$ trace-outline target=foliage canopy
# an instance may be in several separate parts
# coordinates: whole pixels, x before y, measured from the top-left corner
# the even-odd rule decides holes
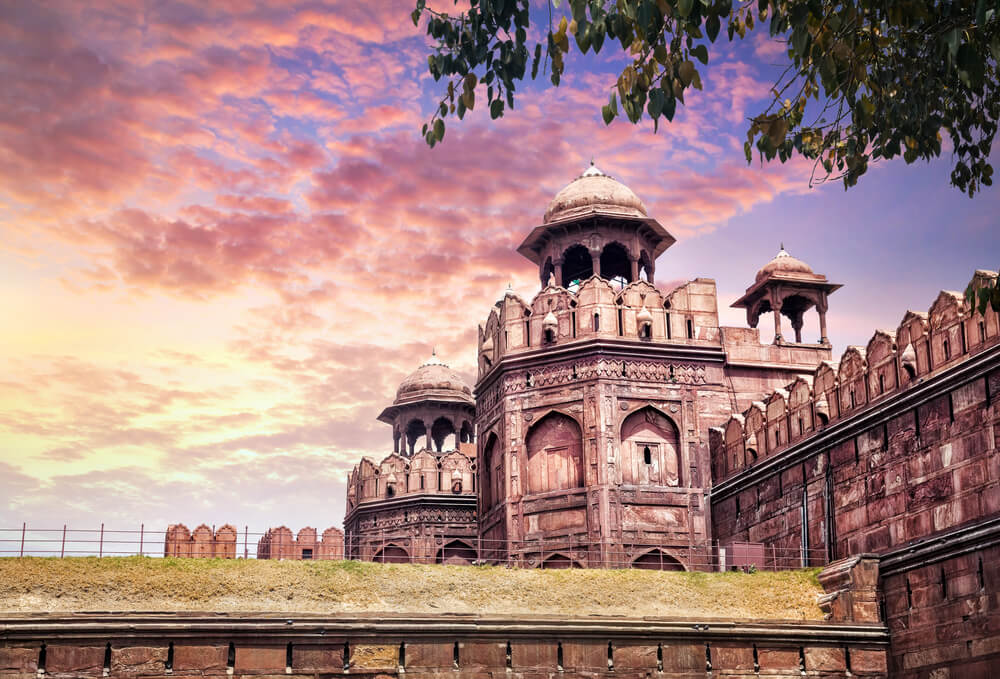
[[[761,30],[786,43],[789,63],[771,90],[768,105],[749,119],[744,151],[749,163],[756,148],[760,159],[785,161],[797,154],[814,161],[812,180],[841,179],[846,187],[854,186],[872,162],[902,155],[907,163],[941,155],[944,132],[949,137],[955,162],[950,182],[970,196],[992,183],[993,168],[988,161],[1000,114],[998,63],[1000,59],[1000,0],[844,0],[748,0],[564,0],[546,0],[549,20],[545,39],[529,47],[530,0],[470,0],[466,10],[449,13],[426,7],[426,0],[417,0],[412,16],[415,25],[426,15],[428,33],[436,43],[427,61],[432,76],[447,83],[438,107],[422,132],[431,147],[444,138],[446,116],[462,116],[476,105],[477,89],[484,85],[491,118],[497,119],[514,106],[517,83],[547,72],[552,85],[559,86],[573,44],[582,52],[620,49],[627,60],[601,112],[606,125],[623,113],[633,124],[648,116],[656,129],[661,119],[671,120],[689,88],[703,89],[699,68],[708,65],[713,44],[724,34],[730,42]]]

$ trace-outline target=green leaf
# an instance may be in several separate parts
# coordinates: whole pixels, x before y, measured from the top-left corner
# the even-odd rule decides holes
[[[712,14],[707,19],[705,23],[706,33],[710,41],[714,42],[721,28],[721,22],[717,14]]]
[[[677,7],[679,15],[683,18],[687,18],[690,14],[693,8],[693,0],[678,0]]]
[[[697,58],[702,64],[707,64],[709,57],[707,47],[703,44],[699,44],[691,50],[691,54]]]
[[[655,120],[661,115],[665,101],[665,97],[662,89],[658,88],[655,88],[649,91],[649,97],[647,107],[648,114]]]
[[[504,105],[502,99],[496,99],[490,103],[490,111],[491,119],[497,119],[503,115],[503,111]]]
[[[664,103],[662,113],[667,120],[672,121],[676,110],[676,99],[672,96],[670,92],[667,92]]]
[[[434,123],[433,131],[434,137],[437,141],[442,141],[445,133],[445,125],[444,121],[439,118]]]

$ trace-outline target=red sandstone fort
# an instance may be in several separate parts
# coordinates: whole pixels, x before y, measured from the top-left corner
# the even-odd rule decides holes
[[[927,310],[905,311],[897,327],[876,330],[866,347],[850,346],[835,360],[827,335],[829,298],[840,286],[782,249],[753,275],[734,307],[745,309],[749,328],[720,326],[715,281],[702,277],[666,291],[655,285],[655,262],[675,241],[628,187],[592,167],[558,193],[517,251],[538,266],[541,289],[528,300],[510,290],[489,309],[478,331],[476,384],[470,385],[434,355],[406,379],[379,418],[391,428],[392,452],[382,459],[362,458],[349,476],[343,547],[334,533],[323,535],[325,553],[359,560],[510,564],[527,567],[625,567],[702,570],[754,565],[761,568],[827,566],[820,578],[829,593],[823,604],[833,622],[886,624],[889,636],[888,662],[875,676],[952,678],[984,675],[1000,666],[1000,406],[1000,330],[997,312],[976,313],[960,292],[942,291]],[[294,548],[289,529],[276,529],[257,546],[260,557],[317,558],[322,552],[314,530]],[[845,645],[830,677],[864,673]],[[202,534],[213,545],[167,549],[227,554],[228,536]],[[763,345],[756,325],[769,313],[775,339]],[[975,271],[973,289],[995,280],[997,272]],[[819,337],[804,337],[805,317],[815,314]]]

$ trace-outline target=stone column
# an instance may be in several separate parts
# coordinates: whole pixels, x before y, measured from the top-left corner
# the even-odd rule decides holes
[[[564,259],[560,258],[554,261],[554,274],[557,286],[562,286],[563,284],[562,268]],[[543,285],[547,284],[547,281],[543,281]]]
[[[590,253],[592,261],[592,265],[593,273],[598,276],[601,276],[600,265],[600,251],[590,250]]]
[[[820,342],[824,344],[829,344],[829,340],[827,336],[826,313],[828,307],[826,297],[824,294],[820,304],[817,304],[817,308],[819,316],[820,328],[820,333],[821,337]]]
[[[772,310],[774,317],[774,343],[779,344],[783,341],[781,327],[781,301],[779,298],[776,303],[772,302]]]
[[[434,444],[432,434],[432,426],[433,422],[425,420],[424,423],[426,431],[426,447],[428,451],[434,451]]]
[[[631,276],[630,282],[634,282],[639,280],[639,261],[637,257],[633,257],[629,257],[630,262]]]

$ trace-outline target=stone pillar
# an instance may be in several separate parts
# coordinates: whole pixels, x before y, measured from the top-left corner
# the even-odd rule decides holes
[[[876,623],[881,621],[878,599],[879,559],[876,554],[861,554],[829,563],[820,573],[818,578],[826,593],[819,598],[819,605],[827,620],[834,622],[859,622]]]
[[[829,340],[827,335],[826,314],[827,308],[828,308],[825,295],[824,294],[821,304],[817,304],[817,308],[819,316],[820,328],[820,336],[821,334],[820,342],[824,344],[829,344]]]
[[[428,451],[434,451],[434,444],[432,434],[432,426],[433,422],[424,420],[424,423],[426,431],[426,447]]]
[[[781,304],[779,300],[777,305],[772,304],[772,310],[774,317],[774,343],[779,345],[782,341],[781,320]]]
[[[639,262],[638,258],[630,256],[630,271],[631,277],[630,282],[634,282],[639,280]]]
[[[554,274],[557,286],[562,286],[563,284],[562,268],[564,259],[560,258],[554,261]],[[544,286],[548,281],[543,281]]]
[[[598,276],[601,276],[600,265],[600,251],[590,250],[590,253],[592,261],[592,265],[593,273]]]
[[[654,285],[655,261],[651,260],[648,267],[647,272],[647,279],[650,285]]]
[[[800,310],[791,320],[792,325],[795,335],[795,339],[796,343],[801,343],[802,341],[803,314]]]

